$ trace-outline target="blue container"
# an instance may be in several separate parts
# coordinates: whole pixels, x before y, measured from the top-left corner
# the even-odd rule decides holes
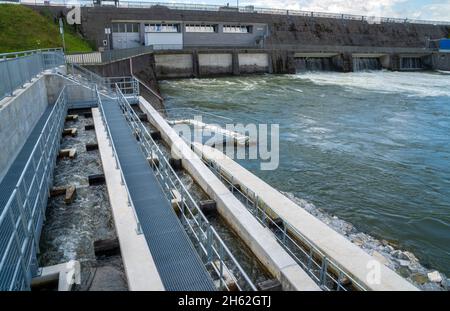
[[[439,49],[444,50],[449,50],[450,52],[450,39],[442,39],[440,40]]]

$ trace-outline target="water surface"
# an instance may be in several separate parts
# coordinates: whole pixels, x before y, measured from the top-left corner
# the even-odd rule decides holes
[[[380,71],[376,72],[341,73],[307,73],[295,75],[271,75],[242,77],[162,81],[161,86],[168,108],[191,107],[219,114],[241,122],[280,123],[280,167],[274,171],[259,171],[259,161],[239,161],[245,166],[277,189],[293,193],[297,197],[305,199],[332,214],[351,222],[360,230],[381,238],[396,242],[400,247],[414,252],[425,265],[450,275],[450,75],[443,73],[405,73]]]

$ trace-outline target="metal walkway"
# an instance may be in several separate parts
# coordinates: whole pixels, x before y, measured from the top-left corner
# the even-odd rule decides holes
[[[18,181],[34,147],[48,118],[53,107],[53,105],[48,105],[46,109],[43,114],[34,127],[22,148],[7,172],[0,184],[0,215],[3,210],[13,191],[16,186]],[[0,246],[1,249],[1,243]]]
[[[116,151],[117,157],[121,167],[140,225],[161,278],[166,290],[173,291],[209,291],[216,290],[211,278],[178,218],[172,208],[170,203],[164,195],[154,174],[136,140],[116,100],[102,96],[102,107]]]

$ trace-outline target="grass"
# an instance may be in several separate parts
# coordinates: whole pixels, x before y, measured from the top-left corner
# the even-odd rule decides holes
[[[7,4],[0,4],[0,53],[27,50],[61,47],[63,46],[58,24],[53,19],[50,15],[43,15],[27,7],[21,5]],[[71,26],[65,25],[65,35],[66,51],[69,52],[81,51],[86,52],[92,51],[92,47],[79,35],[76,32]]]

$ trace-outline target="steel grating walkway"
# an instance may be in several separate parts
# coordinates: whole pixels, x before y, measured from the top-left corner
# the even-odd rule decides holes
[[[133,203],[144,235],[166,291],[207,291],[216,290],[212,280],[183,227],[167,199],[164,195],[157,180],[137,142],[117,102],[102,95],[102,105],[105,117],[109,125],[111,134],[122,169],[125,180],[129,189],[129,194]]]
[[[47,120],[52,110],[53,105],[48,105],[43,114],[38,121],[32,130],[20,151],[11,165],[6,174],[2,180],[0,184],[0,213],[2,212],[6,205],[12,193],[15,188],[18,181],[36,143]]]

